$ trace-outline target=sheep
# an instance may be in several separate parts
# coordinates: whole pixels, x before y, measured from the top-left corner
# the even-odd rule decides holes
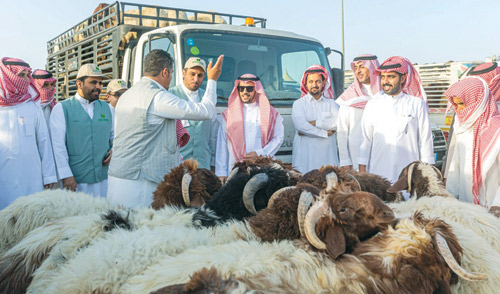
[[[20,292],[24,292],[32,277],[33,272],[38,268],[39,274],[34,276],[39,279],[71,258],[82,248],[102,237],[116,227],[129,230],[134,230],[142,226],[152,227],[158,225],[182,225],[187,226],[192,225],[192,212],[174,207],[167,207],[160,211],[149,209],[142,209],[135,211],[111,210],[103,214],[98,213],[82,216],[69,217],[49,223],[32,231],[18,244],[5,253],[0,260],[0,279],[6,283],[0,288],[11,289],[21,289]]]
[[[17,243],[30,231],[48,222],[70,216],[81,215],[97,212],[101,212],[106,210],[112,208],[105,198],[98,198],[79,192],[73,192],[66,190],[45,190],[34,194],[17,198],[12,204],[0,211],[0,256]]]
[[[294,169],[290,163],[285,163],[278,159],[268,156],[258,156],[254,159],[244,160],[235,163],[231,172],[227,179],[228,181],[235,175],[242,172],[247,174],[253,168],[257,168],[265,166],[277,168],[286,170],[290,179],[290,185],[296,185],[302,176],[300,172]]]
[[[190,278],[189,282],[187,283],[169,286],[163,288],[153,292],[150,294],[198,294],[211,293],[216,294],[247,293],[241,286],[239,282],[230,278],[225,280],[222,279],[220,275],[214,267],[209,268],[211,269],[204,268],[194,273]]]
[[[166,256],[141,274],[132,277],[120,289],[119,293],[147,293],[169,285],[186,282],[190,273],[208,266],[214,266],[223,278],[233,276],[235,280],[242,282],[250,289],[270,293],[450,293],[450,285],[458,281],[450,269],[454,270],[462,279],[483,280],[485,275],[468,272],[459,265],[461,248],[451,230],[445,223],[439,220],[427,220],[416,214],[413,220],[401,220],[394,228],[390,227],[379,234],[360,243],[351,254],[345,254],[335,261],[321,252],[311,251],[297,245],[297,241],[284,240],[279,242],[265,243],[239,240],[218,246],[203,246],[189,249],[176,256]],[[490,293],[498,283],[490,285],[486,282],[474,282],[478,289],[487,291],[473,293]],[[490,250],[493,255],[498,259],[498,252]],[[498,267],[494,261],[488,264]]]
[[[206,22],[220,24],[227,24],[226,20],[222,17],[214,12],[214,14],[204,13],[198,13],[195,15],[190,15],[188,18],[189,20],[201,22]],[[210,12],[212,11],[207,11]]]
[[[167,205],[184,207],[197,206],[201,206],[215,194],[222,186],[218,177],[210,171],[205,169],[198,169],[198,163],[192,159],[188,159],[178,166],[172,169],[169,173],[164,176],[164,180],[159,184],[153,195],[153,200],[151,207],[155,209],[160,209]]]
[[[387,190],[390,186],[390,182],[387,180],[377,175],[368,173],[361,173],[354,171],[347,171],[339,167],[329,165],[325,165],[318,170],[316,169],[311,171],[303,175],[299,183],[309,183],[314,185],[321,189],[326,188],[326,182],[325,175],[334,171],[337,175],[341,184],[346,188],[348,188],[353,191],[363,191],[375,194],[380,197],[383,201],[390,202],[397,202],[403,200],[401,193],[397,192],[388,192]]]
[[[433,196],[454,197],[446,190],[441,172],[435,166],[419,161],[414,161],[405,167],[401,172],[398,179],[388,190],[388,192],[396,192],[405,190],[413,196],[417,198],[425,196]]]
[[[133,231],[115,230],[99,240],[82,249],[70,260],[42,278],[37,279],[36,272],[32,283],[29,287],[27,293],[81,293],[82,289],[87,289],[95,293],[119,293],[118,289],[128,278],[141,272],[161,257],[166,255],[174,256],[189,248],[205,245],[211,245],[224,244],[238,239],[249,240],[254,240],[255,236],[251,233],[243,222],[229,222],[225,224],[209,229],[199,229],[182,225],[157,226],[150,228],[145,226]]]
[[[242,220],[256,214],[260,210],[266,207],[270,198],[274,192],[282,188],[291,185],[286,170],[265,166],[251,169],[249,174],[245,173],[239,173],[233,176],[219,191],[214,194],[213,198],[207,201],[205,205],[200,208],[197,214],[195,214],[194,220],[200,220],[203,226],[213,226],[224,222],[231,219],[238,220]]]
[[[470,203],[462,202],[457,199],[449,197],[429,197],[425,196],[418,199],[415,196],[404,202],[388,204],[398,217],[406,217],[413,214],[417,210],[421,212],[425,217],[436,217],[444,220],[448,222],[452,221],[458,225],[452,227],[456,230],[463,228],[469,229],[475,232],[500,253],[500,219],[489,213],[487,209],[481,206]]]
[[[54,246],[57,246],[58,242],[65,239],[73,243],[83,243],[82,248],[90,240],[94,239],[106,232],[118,227],[130,230],[131,228],[127,219],[113,211],[101,215],[97,214],[71,217],[51,222],[30,232],[24,239],[8,251],[0,259],[0,293],[24,293],[31,281],[33,272],[40,267],[47,257]],[[79,237],[78,241],[74,239]],[[79,240],[83,238],[84,241]]]

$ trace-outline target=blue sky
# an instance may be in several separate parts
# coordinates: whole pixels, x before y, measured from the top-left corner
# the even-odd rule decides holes
[[[358,54],[369,53],[375,54],[382,60],[394,55],[405,56],[413,62],[422,63],[483,60],[494,55],[500,55],[500,37],[498,39],[500,0],[419,0],[415,1],[399,0],[344,0],[345,38],[346,64]],[[46,56],[46,42],[86,18],[102,0],[94,1],[55,0],[45,1],[23,0],[0,0],[3,14],[0,18],[0,35],[2,39],[0,50],[0,56],[20,57],[30,63],[33,68],[44,68]],[[316,38],[326,46],[341,50],[341,23],[340,0],[309,1],[305,0],[256,0],[250,1],[210,0],[165,0],[135,1],[131,2],[200,10],[209,10],[234,14],[253,15],[266,18],[268,28],[286,30]]]

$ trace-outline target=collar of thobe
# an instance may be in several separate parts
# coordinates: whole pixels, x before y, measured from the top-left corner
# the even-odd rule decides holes
[[[398,99],[404,96],[405,94],[402,90],[398,95],[394,96],[390,95],[384,93],[384,96],[388,98],[394,99]]]
[[[311,94],[307,94],[305,97],[311,102],[314,101],[318,101],[318,102],[324,99],[326,99],[323,95],[319,98],[321,99],[316,100]]]
[[[76,92],[75,97],[81,104],[86,105],[91,105],[95,102],[94,101],[90,102],[90,101],[82,97],[77,93]]]
[[[246,109],[250,109],[254,108],[259,106],[258,105],[257,101],[256,101],[252,103],[241,103],[243,104],[243,108]]]
[[[183,90],[188,97],[193,98],[198,97],[198,90],[194,91],[189,90],[182,82],[181,86]]]

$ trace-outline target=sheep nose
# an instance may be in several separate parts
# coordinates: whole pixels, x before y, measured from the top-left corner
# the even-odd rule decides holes
[[[384,211],[383,213],[383,217],[390,217],[394,218],[394,215],[392,211]]]

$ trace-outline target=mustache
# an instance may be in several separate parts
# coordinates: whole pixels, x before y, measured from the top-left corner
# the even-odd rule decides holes
[[[390,84],[383,84],[382,86],[384,87],[385,86],[393,86]]]

